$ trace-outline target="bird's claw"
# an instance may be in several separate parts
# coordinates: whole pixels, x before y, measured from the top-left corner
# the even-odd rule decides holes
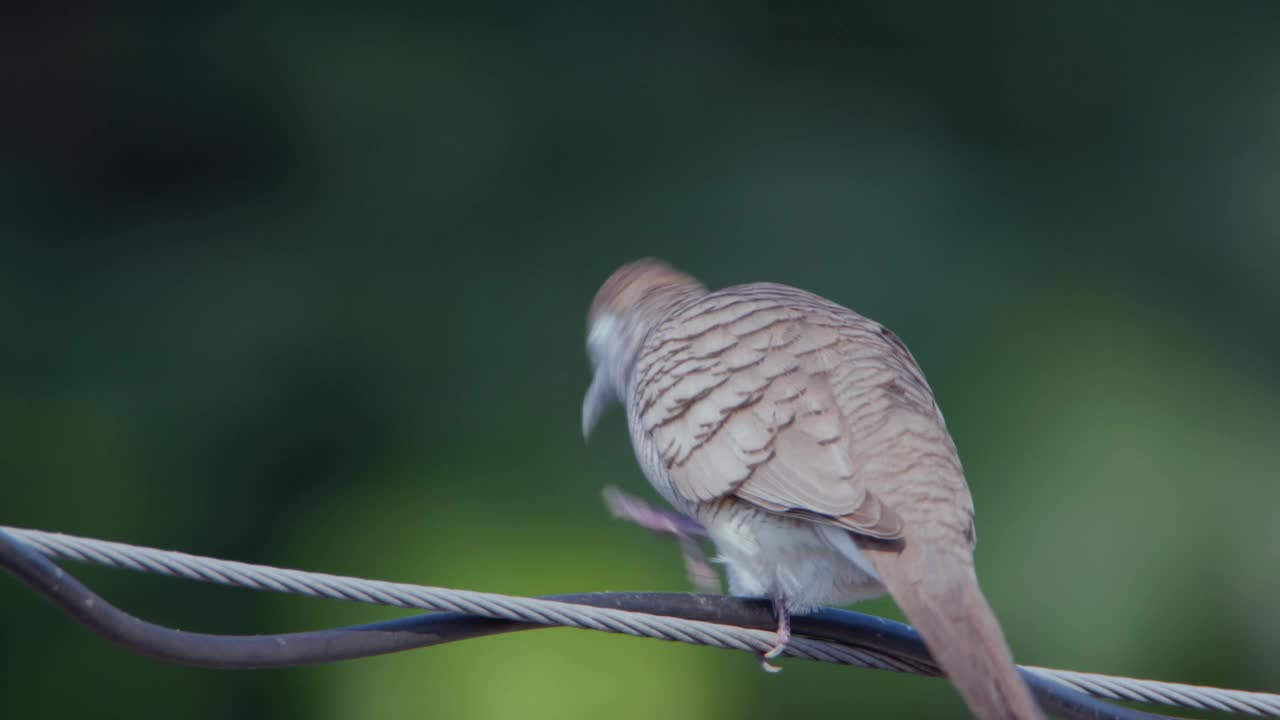
[[[771,673],[779,672],[782,668],[773,665],[769,661],[782,655],[788,646],[792,638],[791,627],[791,618],[786,599],[775,600],[775,609],[778,621],[775,644],[766,651],[757,655],[764,670]]]
[[[771,674],[775,674],[780,672],[784,669],[769,662],[770,655],[767,653],[758,653],[757,657],[763,670]]]

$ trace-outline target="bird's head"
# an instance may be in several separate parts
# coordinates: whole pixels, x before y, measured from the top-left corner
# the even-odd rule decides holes
[[[587,320],[587,350],[594,377],[584,399],[582,419],[584,437],[588,436],[596,423],[613,401],[621,400],[628,387],[631,372],[646,335],[683,301],[706,292],[705,288],[695,279],[659,260],[643,259],[623,265],[608,278],[597,293],[590,307]]]

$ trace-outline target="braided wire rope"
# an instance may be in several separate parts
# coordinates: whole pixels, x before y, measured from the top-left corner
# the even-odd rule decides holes
[[[1,530],[21,539],[45,556],[229,586],[396,607],[453,612],[484,617],[601,631],[762,653],[775,645],[774,632],[672,617],[492,593],[373,580],[265,566],[49,532],[0,526]],[[785,654],[791,657],[902,672],[917,672],[916,666],[887,655],[804,638],[793,638]]]
[[[564,626],[713,646],[759,653],[774,645],[774,632],[711,622],[567,602],[357,578],[251,564],[44,531],[0,526],[0,532],[16,537],[43,556],[238,587],[407,608],[434,610],[548,626]],[[1023,669],[1094,697],[1260,717],[1280,717],[1280,695],[1121,677],[1037,667]],[[791,657],[902,672],[930,674],[918,661],[886,652],[796,636],[785,652]]]

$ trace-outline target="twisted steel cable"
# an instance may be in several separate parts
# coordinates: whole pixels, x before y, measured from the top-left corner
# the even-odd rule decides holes
[[[0,526],[46,556],[230,586],[413,609],[444,611],[491,618],[577,628],[655,638],[760,653],[774,646],[774,632],[630,611],[490,593],[371,580],[250,564],[68,535]],[[920,672],[916,665],[888,655],[798,637],[787,649],[787,656],[902,672]]]
[[[43,556],[240,587],[316,597],[465,614],[423,618],[344,629],[370,631],[403,630],[415,622],[440,629],[446,620],[461,622],[453,636],[448,632],[403,647],[417,646],[537,626],[565,626],[759,652],[773,645],[773,631],[593,604],[625,605],[630,595],[636,606],[661,608],[664,594],[610,594],[543,599],[363,579],[263,566],[49,532],[0,526],[0,542],[6,532]],[[1072,696],[1074,690],[1093,697],[1265,717],[1280,717],[1280,695],[1214,688],[1034,667],[1022,670],[1040,698],[1072,717],[1119,718],[1153,717],[1127,708],[1093,705]],[[918,642],[881,647],[854,646],[837,638],[819,639],[796,637],[785,653],[792,657],[933,676],[938,673]],[[710,601],[735,599],[679,595],[685,599],[707,599],[706,617],[717,618]],[[859,616],[883,625],[884,635],[891,639],[900,624]],[[16,569],[11,562],[3,564],[21,575],[37,577],[41,568]],[[382,644],[379,649],[351,653],[347,658],[403,648]],[[817,626],[830,614],[857,615],[839,611],[824,611],[812,617]],[[759,625],[770,626],[764,606],[757,606]],[[291,635],[302,641],[315,633],[296,633]],[[505,622],[486,626],[480,617]],[[64,583],[79,585],[70,576],[59,576]],[[76,615],[65,598],[59,603]]]

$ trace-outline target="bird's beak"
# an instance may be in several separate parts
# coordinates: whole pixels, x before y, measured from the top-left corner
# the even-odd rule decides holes
[[[594,427],[613,399],[613,392],[603,371],[597,370],[593,380],[584,398],[582,414],[582,427],[584,440],[588,438]]]

